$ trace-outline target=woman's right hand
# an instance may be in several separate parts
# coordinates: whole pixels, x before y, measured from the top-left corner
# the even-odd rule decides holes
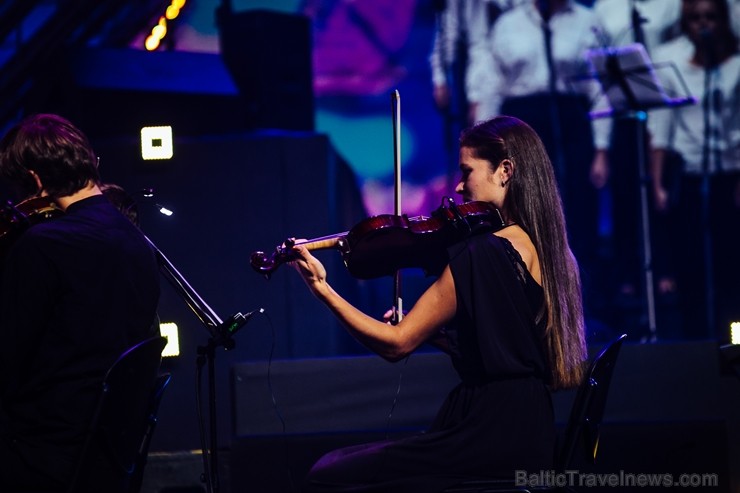
[[[396,318],[394,316],[396,312],[396,308],[390,308],[384,313],[383,318],[384,322],[385,322],[389,325],[394,325],[398,322],[396,322]],[[402,313],[404,317],[408,313],[405,309]]]

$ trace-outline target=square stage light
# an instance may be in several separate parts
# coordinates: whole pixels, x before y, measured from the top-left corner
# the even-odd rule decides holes
[[[142,127],[141,132],[141,140],[142,158],[145,160],[164,160],[173,158],[173,151],[172,126],[154,126],[152,127]]]
[[[162,352],[162,357],[168,357],[179,356],[180,352],[179,342],[178,327],[175,323],[169,322],[160,323],[160,334],[167,338],[167,343]]]

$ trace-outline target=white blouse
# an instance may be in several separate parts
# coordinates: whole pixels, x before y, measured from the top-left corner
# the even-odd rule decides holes
[[[656,48],[653,58],[655,62],[674,62],[676,67],[691,95],[697,99],[697,103],[693,105],[653,110],[648,114],[648,126],[651,136],[651,144],[653,148],[675,150],[683,156],[685,163],[685,172],[692,174],[702,173],[703,163],[705,117],[703,100],[705,92],[705,69],[690,62],[694,52],[694,46],[686,37],[682,37]],[[718,129],[717,144],[719,148],[722,170],[727,171],[740,171],[740,55],[735,55],[720,65],[712,79],[710,89],[718,91],[722,95],[718,114],[707,114],[710,124]],[[661,79],[669,96],[680,95],[684,89],[674,71],[661,70]],[[711,159],[709,173],[718,172],[716,165]]]

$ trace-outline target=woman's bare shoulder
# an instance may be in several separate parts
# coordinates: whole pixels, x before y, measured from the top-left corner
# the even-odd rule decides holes
[[[518,225],[514,224],[497,231],[495,234],[508,240],[519,254],[533,278],[541,285],[541,275],[539,261],[535,246],[527,233]]]

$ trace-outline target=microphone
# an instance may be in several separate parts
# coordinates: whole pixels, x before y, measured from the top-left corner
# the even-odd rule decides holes
[[[700,44],[703,51],[705,68],[715,68],[718,64],[717,54],[714,41],[715,39],[714,35],[711,30],[705,28],[700,31]]]
[[[147,187],[140,190],[136,193],[139,195],[151,202],[155,197],[155,192],[154,188]],[[155,201],[154,205],[157,211],[161,214],[168,217],[173,215],[174,211],[156,202]]]
[[[551,2],[548,0],[539,0],[537,2],[541,17],[546,24],[549,23],[550,19],[552,15]]]
[[[232,336],[248,323],[247,322],[257,313],[264,313],[264,308],[258,308],[243,315],[241,312],[237,313],[231,316],[220,326],[219,331],[223,337],[227,338]]]
[[[647,19],[641,16],[639,12],[633,3],[631,14],[631,22],[633,31],[634,41],[643,45],[646,46],[644,32],[641,25],[647,22]]]
[[[600,48],[604,49],[609,48],[610,44],[610,40],[604,30],[596,26],[591,26],[591,32],[593,33],[596,40]]]

